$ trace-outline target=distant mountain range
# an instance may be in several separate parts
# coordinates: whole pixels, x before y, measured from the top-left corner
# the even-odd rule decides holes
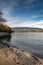
[[[16,27],[11,29],[16,32],[43,32],[43,29],[42,28],[38,28],[26,27]]]

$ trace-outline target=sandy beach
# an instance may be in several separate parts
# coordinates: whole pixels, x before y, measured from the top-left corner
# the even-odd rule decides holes
[[[0,42],[0,65],[43,65],[43,59],[41,59],[33,54],[29,52],[25,51],[22,49],[20,49],[17,47],[16,46],[12,47],[9,45],[8,46],[8,42],[4,41],[5,42]]]
[[[30,53],[26,51],[21,50],[17,48],[11,49],[13,48],[1,48],[0,51],[0,65],[43,65],[43,60],[37,57]]]

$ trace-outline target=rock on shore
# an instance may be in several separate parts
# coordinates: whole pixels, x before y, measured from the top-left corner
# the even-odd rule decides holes
[[[14,47],[8,46],[9,45],[5,43],[5,44],[2,42],[0,42],[0,65],[43,65],[43,59],[41,59],[36,56],[35,55],[23,50],[18,48],[15,46]]]
[[[4,32],[0,32],[0,37],[4,37],[9,35],[9,33]]]
[[[41,60],[32,54],[26,51],[21,50],[17,48],[11,49],[13,48],[0,48],[0,65],[43,65],[42,62],[43,60]]]

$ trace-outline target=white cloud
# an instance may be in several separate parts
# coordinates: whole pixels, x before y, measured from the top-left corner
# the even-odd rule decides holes
[[[9,10],[7,9],[8,10],[4,9],[3,13],[4,11],[4,13],[3,17],[6,18],[8,22],[5,23],[5,24],[10,26],[13,27],[32,27],[43,28],[43,20],[38,21],[34,21],[30,20],[26,21],[23,20],[23,17],[12,17],[9,15],[10,9]],[[30,18],[32,19],[37,17],[39,16],[34,16],[32,17]]]
[[[8,7],[3,9],[4,16],[3,14],[3,16],[6,20],[7,18],[8,23],[7,21],[5,24],[10,26],[13,27],[32,27],[43,28],[43,20],[37,21],[35,21],[35,22],[31,20],[25,21],[24,22],[23,17],[11,17],[10,13],[12,9],[12,7],[10,6]],[[37,18],[39,16],[33,16],[29,19]],[[13,5],[13,4],[12,3],[12,5]]]
[[[28,22],[21,23],[21,25],[19,24],[21,27],[34,27],[39,28],[43,28],[43,20],[39,20],[41,21],[31,22],[30,20],[28,24]]]
[[[16,20],[17,19],[10,21],[9,21],[5,24],[8,25],[12,27],[32,27],[39,28],[43,28],[43,20],[37,21],[36,22],[32,21],[25,21],[19,22],[18,20],[20,19]]]
[[[35,21],[37,22],[29,21],[28,23],[28,21],[16,24],[16,27],[32,27],[39,28],[43,28],[43,20],[39,20],[41,21]]]

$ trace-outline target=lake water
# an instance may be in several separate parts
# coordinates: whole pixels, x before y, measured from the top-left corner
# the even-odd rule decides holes
[[[43,33],[34,33],[28,32],[30,33],[14,33],[13,32],[12,37],[10,41],[11,42],[13,46],[17,46],[19,48],[23,49],[32,53],[35,53],[37,56],[37,54],[40,55],[41,58],[43,55]]]
[[[7,41],[11,42],[11,45],[14,46],[19,47],[17,48],[23,49],[32,53],[36,54],[36,55],[41,57],[42,59],[43,57],[43,33],[34,33],[36,32],[32,33],[31,32],[27,33],[12,33],[11,36],[11,40],[10,37]],[[9,39],[10,39],[10,40],[9,41]]]

